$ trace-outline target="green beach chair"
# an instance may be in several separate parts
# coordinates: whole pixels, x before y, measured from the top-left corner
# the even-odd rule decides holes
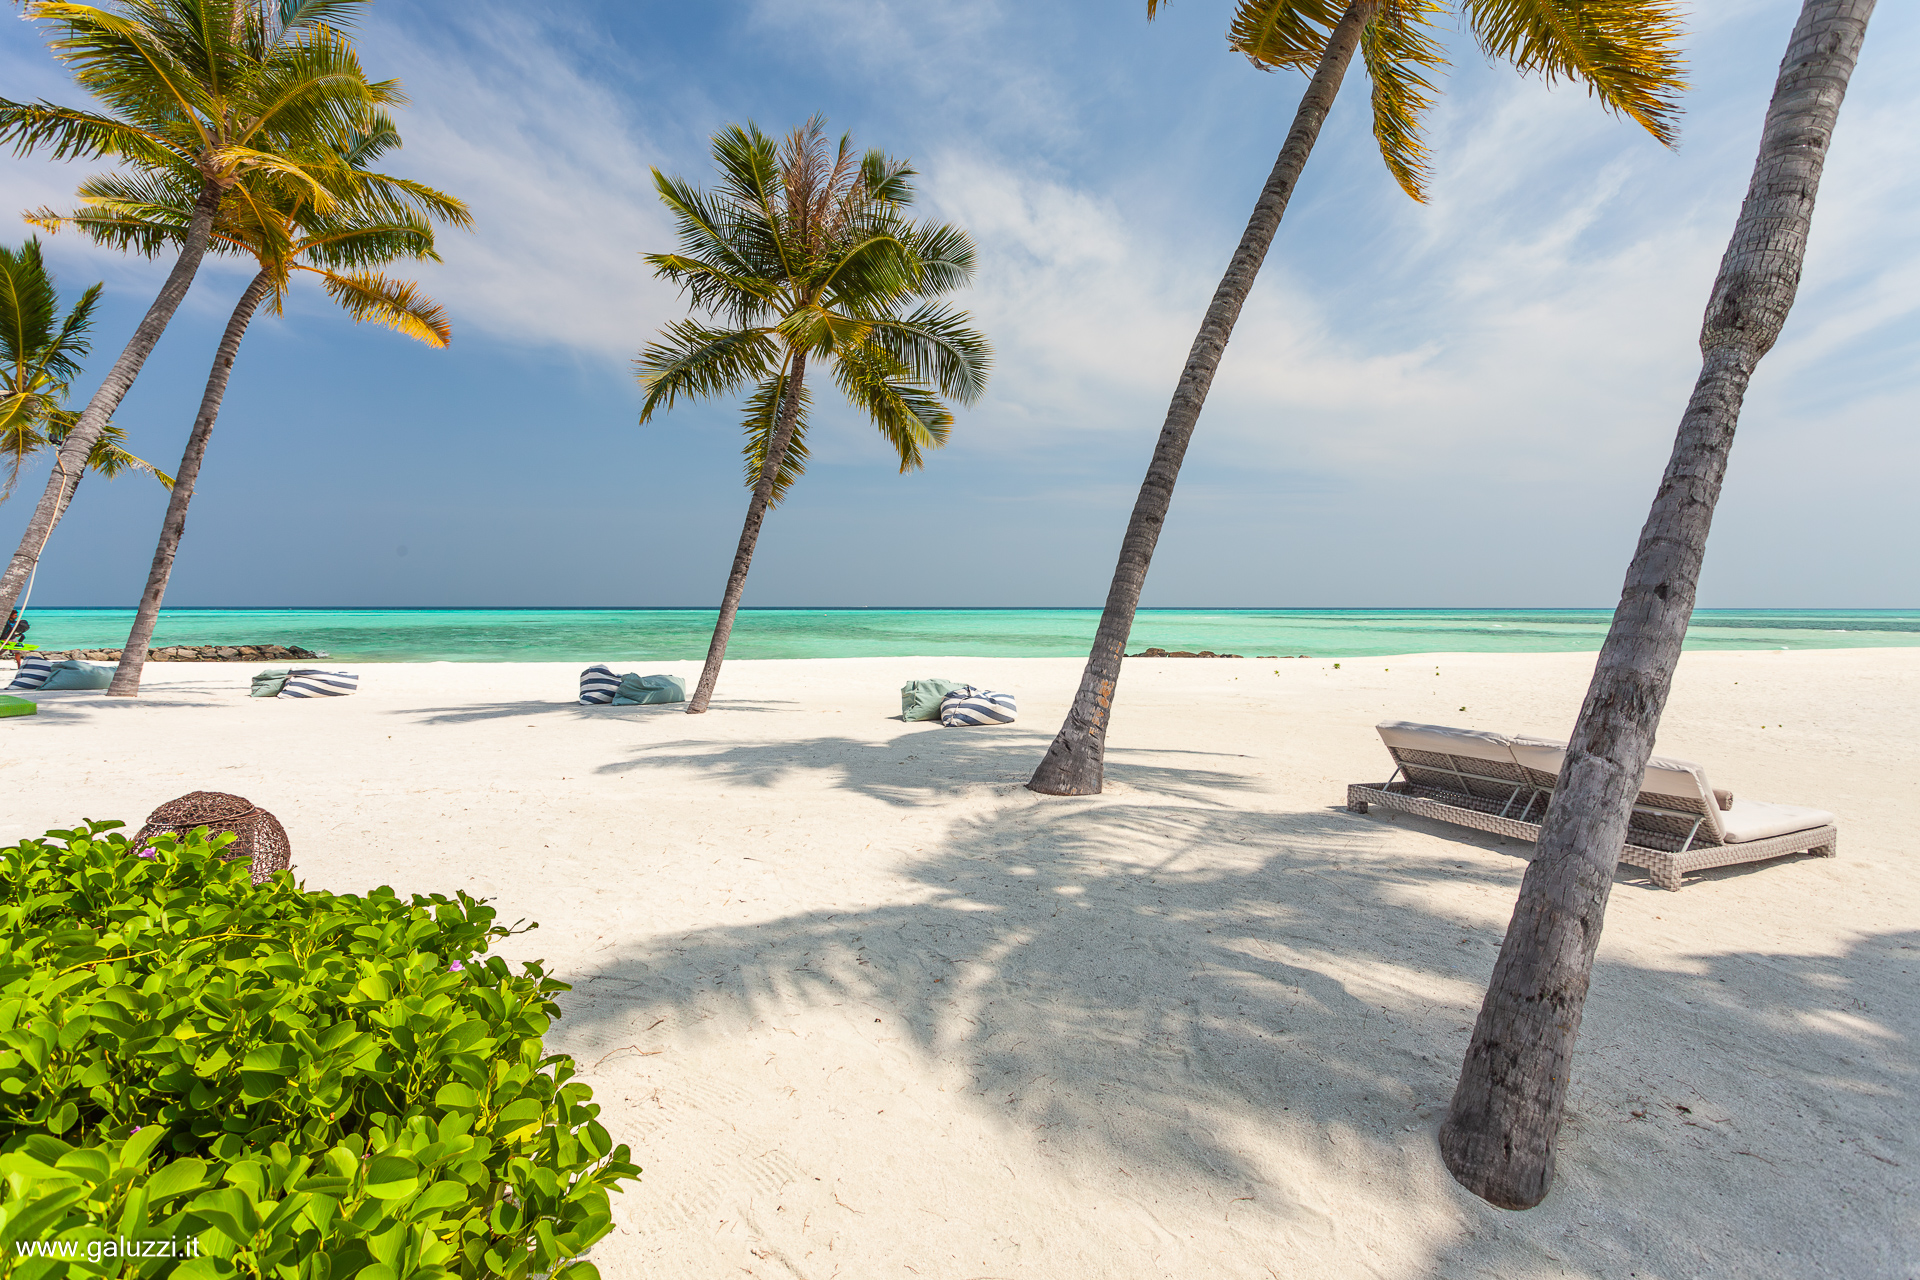
[[[0,695],[0,718],[5,718],[31,716],[37,713],[37,704],[29,700],[8,695]]]

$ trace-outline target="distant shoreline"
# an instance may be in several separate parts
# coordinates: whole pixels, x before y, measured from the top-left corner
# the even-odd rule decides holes
[[[158,647],[282,645],[329,653],[332,662],[604,662],[625,664],[698,661],[706,655],[714,614],[712,609],[224,608],[163,610],[150,644]],[[1606,609],[1291,609],[1146,609],[1138,614],[1127,649],[1350,658],[1444,652],[1592,652],[1600,648],[1612,616]],[[742,611],[728,652],[730,660],[892,657],[936,654],[1085,659],[1100,615],[1094,608],[760,608]],[[1697,611],[1686,643],[1690,650],[1738,651],[1920,646],[1920,610],[1714,610]],[[30,642],[47,651],[112,650],[124,644],[133,616],[129,608],[30,609]]]

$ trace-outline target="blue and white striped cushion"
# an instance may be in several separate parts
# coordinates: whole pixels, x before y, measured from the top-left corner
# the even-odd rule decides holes
[[[277,698],[314,698],[351,695],[357,691],[357,673],[311,669],[292,669]]]
[[[954,727],[1013,723],[1017,717],[1014,695],[968,686],[964,686],[947,694],[941,704],[941,722],[943,726]]]
[[[22,659],[18,672],[8,689],[36,690],[42,687],[51,676],[56,664],[51,659],[37,656],[27,656]]]
[[[607,704],[612,702],[621,682],[621,677],[612,672],[610,668],[602,664],[596,664],[585,669],[581,672],[579,701],[584,704]]]

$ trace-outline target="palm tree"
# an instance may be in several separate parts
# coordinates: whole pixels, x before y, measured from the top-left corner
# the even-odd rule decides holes
[[[259,267],[229,318],[182,459],[142,599],[108,695],[137,696],[147,650],[170,576],[197,478],[242,337],[263,302],[278,315],[296,272],[309,274],[358,321],[376,321],[435,347],[445,347],[451,334],[443,312],[412,283],[388,279],[367,269],[402,257],[438,261],[429,216],[465,227],[472,221],[463,203],[418,183],[369,171],[366,166],[400,142],[390,121],[376,113],[366,129],[340,139],[320,158],[295,150],[306,176],[317,178],[330,196],[321,208],[312,185],[268,171],[243,176],[223,203],[211,234],[214,251],[250,255]],[[84,208],[65,217],[43,209],[31,219],[49,230],[72,225],[102,244],[152,254],[190,234],[196,183],[191,173],[92,178],[80,188]]]
[[[6,457],[7,476],[0,488],[0,502],[12,496],[21,468],[33,454],[49,446],[57,447],[70,433],[78,415],[64,406],[72,379],[80,373],[79,361],[91,351],[87,335],[102,284],[88,288],[63,320],[58,320],[58,297],[53,276],[45,267],[38,239],[30,239],[17,251],[0,245],[0,453]],[[112,478],[126,470],[143,470],[169,485],[172,479],[124,449],[124,431],[110,422],[87,459],[87,468]]]
[[[778,145],[751,123],[715,134],[712,149],[722,182],[709,194],[654,170],[656,190],[676,219],[680,253],[645,255],[657,274],[680,285],[711,323],[687,319],[667,325],[636,362],[645,394],[639,421],[644,424],[683,397],[698,399],[729,394],[751,383],[744,414],[746,477],[752,495],[703,671],[687,711],[706,712],[720,670],[762,521],[805,468],[808,360],[825,361],[842,392],[896,450],[902,473],[923,466],[925,450],[945,444],[953,418],[941,395],[969,404],[984,391],[991,351],[966,314],[931,299],[966,284],[975,270],[972,240],[958,227],[906,219],[914,170],[874,149],[856,159],[846,135],[830,155],[817,116]]]
[[[1442,1156],[1458,1182],[1498,1206],[1520,1210],[1538,1204],[1552,1185],[1557,1135],[1577,1036],[1615,869],[1693,608],[1698,578],[1741,407],[1751,376],[1777,338],[1795,298],[1824,160],[1875,0],[1804,0],[1769,106],[1749,188],[1710,296],[1700,338],[1702,366],[1633,559],[1500,953],[1440,1136]]]
[[[1027,785],[1038,793],[1062,795],[1097,794],[1103,785],[1105,735],[1127,641],[1152,555],[1170,506],[1175,482],[1221,356],[1356,50],[1371,79],[1375,139],[1390,172],[1412,198],[1423,201],[1427,151],[1419,126],[1436,90],[1428,75],[1446,64],[1432,32],[1446,10],[1429,0],[1241,0],[1228,30],[1229,45],[1263,68],[1311,69],[1311,77],[1283,146],[1191,347],[1128,524],[1101,620],[1075,699],[1054,742]],[[1678,33],[1673,0],[1455,0],[1485,54],[1509,61],[1521,72],[1584,83],[1608,110],[1628,116],[1665,144],[1673,140],[1674,95],[1682,88],[1674,45]],[[1161,0],[1148,0],[1148,17],[1156,15]]]
[[[139,170],[191,170],[199,183],[178,257],[155,301],[63,442],[53,472],[0,583],[0,615],[12,608],[70,498],[88,457],[191,284],[206,248],[217,209],[225,195],[247,174],[265,171],[314,186],[317,202],[331,199],[287,148],[348,129],[377,104],[402,101],[396,84],[368,82],[338,25],[369,0],[116,0],[110,9],[51,0],[30,0],[24,16],[51,24],[50,48],[106,110],[100,111],[0,99],[0,143],[12,143],[17,155],[43,150],[56,159],[113,155]]]

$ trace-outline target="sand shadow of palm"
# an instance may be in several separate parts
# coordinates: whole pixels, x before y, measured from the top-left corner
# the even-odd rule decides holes
[[[459,724],[518,717],[558,715],[577,720],[605,719],[609,718],[627,720],[686,714],[686,703],[624,706],[582,704],[577,701],[559,701],[540,699],[507,701],[442,707],[415,707],[396,710],[387,714],[418,717],[421,724]],[[742,712],[777,712],[790,710],[797,704],[780,701],[743,702],[716,702],[713,709]]]
[[[918,726],[901,729],[885,742],[831,735],[794,741],[729,743],[683,738],[648,744],[627,758],[598,766],[598,774],[615,775],[655,769],[686,769],[737,784],[771,789],[796,774],[809,773],[833,778],[833,785],[893,804],[918,804],[969,792],[1005,793],[1021,790],[1050,739],[1037,731],[1004,729],[943,731]],[[1166,797],[1200,800],[1252,789],[1256,784],[1238,772],[1167,763],[1175,758],[1238,759],[1237,754],[1169,750],[1137,751],[1110,749],[1108,755],[1109,794],[1139,791]]]
[[[774,1030],[797,1010],[861,1006],[926,1060],[963,1072],[967,1102],[1028,1142],[1074,1160],[1157,1171],[1227,1200],[1252,1195],[1281,1217],[1314,1212],[1296,1192],[1333,1164],[1371,1169],[1380,1203],[1491,1224],[1500,1215],[1451,1184],[1432,1144],[1497,949],[1520,868],[1411,850],[1359,815],[1230,811],[1214,806],[1119,802],[1077,809],[1049,804],[980,815],[959,823],[939,848],[909,866],[918,900],[848,911],[821,911],[634,942],[588,973],[563,974],[576,988],[562,999],[569,1036],[613,1046],[655,1027],[696,1045]],[[1614,1176],[1622,1161],[1656,1161],[1677,1179],[1720,1178],[1732,1199],[1766,1197],[1797,1149],[1770,1130],[1716,1126],[1727,1154],[1694,1147],[1687,1097],[1703,1122],[1718,1119],[1680,1080],[1644,1078],[1645,1045],[1686,1037],[1709,1089],[1752,1070],[1754,1042],[1772,1041],[1796,1096],[1818,1097],[1830,1086],[1883,1098],[1882,1115],[1908,1146],[1869,1155],[1897,1163],[1912,1146],[1914,1010],[1886,977],[1876,1010],[1836,1007],[1872,967],[1867,956],[1910,941],[1867,938],[1842,957],[1712,956],[1689,973],[1604,959],[1598,968],[1556,1199],[1527,1219],[1553,1238],[1508,1228],[1499,1246],[1516,1266],[1571,1248],[1573,1264],[1597,1275],[1646,1246],[1633,1219],[1668,1212],[1669,1196],[1586,1224],[1584,1205],[1647,1181]],[[1755,1258],[1804,1249],[1808,1224],[1787,1208],[1749,1235]],[[1871,1202],[1863,1202],[1838,1274],[1879,1274]],[[1804,968],[1788,983],[1740,982],[1755,964]],[[1633,1089],[1660,1095],[1662,1126],[1634,1117]],[[1745,1160],[1774,1183],[1746,1185],[1711,1161]],[[1820,1060],[1789,1068],[1810,1033],[1833,1042]],[[1433,887],[1479,888],[1476,911]],[[1899,1165],[1872,1166],[1889,1198]],[[1723,1199],[1702,1203],[1696,1222],[1734,1207]],[[1443,1231],[1432,1243],[1436,1269],[1449,1269]],[[1623,1148],[1617,1124],[1641,1125]]]

